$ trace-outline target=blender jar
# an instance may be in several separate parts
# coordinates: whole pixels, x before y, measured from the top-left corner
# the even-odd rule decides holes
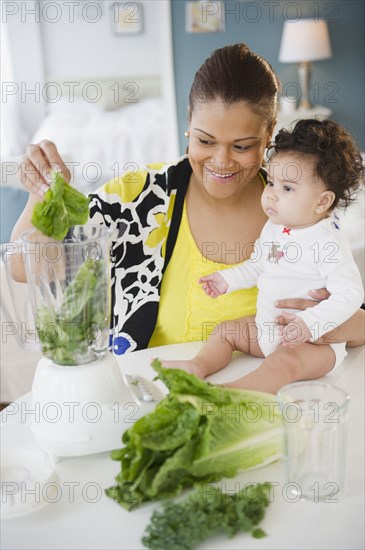
[[[90,224],[83,226],[73,226],[62,242],[56,241],[45,236],[37,230],[26,231],[21,237],[21,253],[25,266],[31,304],[38,336],[43,354],[54,363],[68,366],[89,363],[99,358],[108,349],[110,309],[110,240],[111,230],[103,226]]]

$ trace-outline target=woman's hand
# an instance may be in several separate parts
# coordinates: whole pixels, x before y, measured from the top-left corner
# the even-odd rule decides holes
[[[219,273],[215,272],[207,276],[201,277],[198,281],[199,284],[201,284],[204,291],[208,296],[215,298],[222,294],[226,293],[227,289],[228,289],[228,285],[224,278]]]
[[[279,331],[281,338],[281,342],[284,347],[294,347],[311,340],[311,333],[305,322],[297,315],[291,314],[292,319],[287,325],[283,327],[279,327]]]
[[[330,294],[326,288],[316,290],[312,290],[308,293],[314,299],[310,300],[311,299],[293,298],[280,300],[275,303],[275,307],[283,309],[288,308],[293,309],[304,310],[310,307],[314,307],[321,301],[329,298]],[[280,325],[286,325],[292,321],[293,315],[283,312],[274,320]]]
[[[67,182],[71,175],[58,152],[57,148],[53,142],[47,140],[43,140],[38,144],[31,144],[27,146],[25,154],[19,167],[18,176],[24,187],[37,199],[41,200],[44,194],[48,190],[51,177],[51,170],[61,171]]]
[[[326,344],[346,342],[348,347],[357,347],[365,344],[365,310],[361,309],[359,304],[359,310],[351,317],[346,321],[314,342],[317,344]],[[275,306],[279,308],[289,308],[301,310],[316,306],[320,301],[328,298],[330,294],[325,288],[309,292],[314,300],[298,299],[290,299],[280,300],[276,302]],[[293,321],[296,316],[290,313],[282,312],[275,320],[281,327],[280,333],[282,334],[283,328]]]
[[[25,188],[30,194],[26,205],[12,231],[11,240],[16,241],[27,230],[33,227],[31,222],[33,209],[35,204],[43,199],[44,193],[48,190],[49,186],[51,171],[56,170],[61,171],[66,180],[70,181],[70,173],[59,154],[55,144],[46,140],[44,140],[38,144],[32,144],[27,146],[26,153],[23,157],[18,169],[18,177]],[[22,282],[26,282],[26,276],[24,268],[24,261],[21,254],[17,254],[12,257],[11,266],[13,278],[17,281]]]

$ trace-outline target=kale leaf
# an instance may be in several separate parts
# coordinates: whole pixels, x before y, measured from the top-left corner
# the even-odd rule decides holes
[[[240,531],[251,532],[253,537],[260,538],[267,535],[262,529],[254,527],[264,518],[266,508],[269,504],[269,493],[271,487],[270,483],[248,484],[241,490],[236,493],[224,493],[217,487],[207,484],[199,486],[184,501],[177,503],[169,500],[164,503],[161,511],[154,511],[142,539],[142,543],[151,550],[190,550],[206,538],[221,532],[231,538]]]

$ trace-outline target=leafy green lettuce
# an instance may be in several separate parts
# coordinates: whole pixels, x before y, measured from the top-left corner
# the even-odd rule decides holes
[[[46,193],[42,202],[35,204],[32,215],[32,225],[45,235],[58,240],[63,240],[70,228],[75,225],[82,225],[86,223],[89,217],[89,198],[78,191],[66,182],[61,173],[53,171],[52,176],[52,181],[50,187]]]
[[[61,305],[57,310],[43,306],[38,311],[37,320],[37,328],[42,347],[42,352],[56,363],[66,365],[74,365],[79,363],[79,358],[86,355],[89,347],[93,342],[98,331],[105,329],[108,325],[108,317],[105,311],[105,302],[106,282],[104,274],[106,264],[101,260],[85,260],[77,272],[72,282],[66,287]]]
[[[170,391],[151,413],[141,418],[122,435],[124,447],[111,453],[113,459],[121,462],[121,470],[114,485],[106,490],[107,495],[129,510],[146,501],[176,496],[185,488],[200,482],[211,482],[226,477],[233,477],[239,471],[260,466],[280,458],[282,449],[282,420],[274,396],[270,394],[228,388],[211,384],[181,370],[163,368],[157,359],[151,365]]]

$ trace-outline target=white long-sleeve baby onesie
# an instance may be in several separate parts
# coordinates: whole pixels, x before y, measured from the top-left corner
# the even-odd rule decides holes
[[[258,291],[256,323],[259,331],[259,344],[265,356],[274,351],[280,342],[278,330],[274,320],[280,313],[274,304],[276,300],[288,298],[305,298],[310,299],[309,290],[325,287],[330,293],[330,297],[317,305],[304,311],[292,310],[284,310],[300,316],[311,331],[313,341],[351,317],[360,306],[365,296],[360,273],[348,245],[345,241],[334,218],[327,218],[314,225],[299,229],[292,229],[273,224],[270,220],[266,223],[259,238],[256,242],[254,251],[249,260],[235,267],[219,272],[229,285],[227,293],[243,288],[248,288],[257,285]]]

